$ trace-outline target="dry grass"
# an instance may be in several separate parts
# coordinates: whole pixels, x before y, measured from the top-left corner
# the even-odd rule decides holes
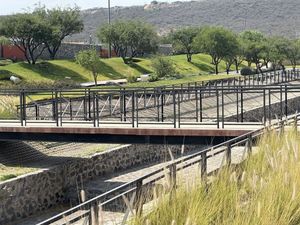
[[[274,132],[264,136],[260,141],[259,148],[259,152],[247,160],[237,168],[225,168],[221,171],[210,185],[204,185],[200,182],[190,187],[179,187],[172,199],[167,195],[161,195],[158,199],[158,204],[150,214],[142,218],[137,218],[133,223],[136,225],[142,224],[155,225],[203,225],[209,224],[234,225],[246,224],[255,225],[259,224],[264,225],[287,225],[300,224],[300,141],[298,136],[293,133],[287,133],[281,136]]]
[[[18,104],[18,100],[17,97],[2,95],[0,97],[0,119],[9,119],[16,118],[17,116],[17,109],[16,105]]]

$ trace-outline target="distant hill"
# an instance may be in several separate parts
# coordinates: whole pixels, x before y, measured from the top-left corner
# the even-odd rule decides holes
[[[145,6],[117,7],[112,7],[112,20],[123,19],[139,19],[150,23],[154,25],[159,33],[162,34],[169,32],[170,30],[185,26],[218,25],[224,26],[237,31],[241,31],[245,29],[257,29],[269,35],[283,35],[289,37],[300,37],[300,7],[299,0],[201,0],[199,1],[164,3],[159,3],[155,1]],[[84,32],[70,37],[69,40],[78,41],[88,41],[91,34],[95,42],[95,33],[98,27],[107,22],[107,9],[101,8],[95,8],[82,11],[82,16],[84,20],[85,28]]]

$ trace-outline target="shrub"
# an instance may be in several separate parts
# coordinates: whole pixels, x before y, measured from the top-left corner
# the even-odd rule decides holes
[[[149,82],[154,82],[159,80],[158,76],[155,74],[151,74],[149,78]]]
[[[132,75],[130,75],[127,77],[127,81],[130,83],[134,83],[137,82],[138,77],[134,75],[130,74]]]
[[[158,57],[152,60],[152,67],[154,71],[154,72],[158,78],[161,78],[172,77],[176,75],[176,72],[173,63],[169,60],[165,58],[161,57]]]
[[[252,75],[256,73],[249,67],[245,67],[241,69],[241,75]]]

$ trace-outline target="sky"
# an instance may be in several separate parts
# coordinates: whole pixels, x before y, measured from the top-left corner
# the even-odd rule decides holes
[[[109,0],[49,0],[0,0],[0,15],[6,15],[20,12],[25,11],[31,8],[34,8],[34,5],[38,5],[40,3],[41,5],[45,5],[47,8],[51,8],[59,6],[62,7],[74,6],[76,5],[80,7],[81,9],[85,9],[97,7],[107,7],[107,1]],[[111,0],[111,6],[124,6],[139,5],[143,5],[151,2],[151,0]],[[173,2],[176,0],[163,0],[161,1],[168,2]],[[188,0],[181,0],[184,1],[190,1]]]

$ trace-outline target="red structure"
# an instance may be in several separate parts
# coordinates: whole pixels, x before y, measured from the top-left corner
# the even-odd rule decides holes
[[[2,48],[1,52],[3,53],[2,57],[7,59],[20,60],[26,60],[24,53],[16,46],[12,45],[5,45],[0,47]]]

